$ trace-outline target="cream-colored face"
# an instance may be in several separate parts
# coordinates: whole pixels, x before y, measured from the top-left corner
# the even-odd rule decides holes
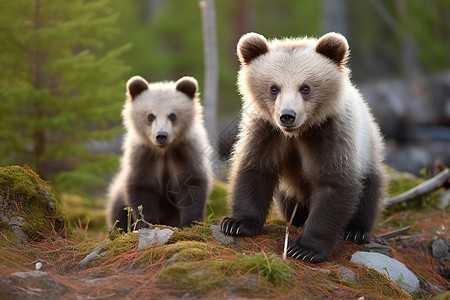
[[[144,91],[133,100],[132,107],[132,120],[134,128],[143,138],[147,140],[153,145],[159,148],[163,148],[173,143],[179,136],[183,136],[183,133],[191,124],[195,114],[194,104],[193,100],[183,93],[172,88],[170,89],[163,86],[150,86],[149,89]]]
[[[269,121],[287,135],[295,135],[305,128],[322,122],[339,104],[339,97],[344,81],[348,76],[341,64],[345,61],[348,50],[346,46],[346,41],[335,35],[327,35],[320,39],[296,39],[276,40],[269,42],[261,35],[250,33],[242,37],[238,45],[238,52],[241,62],[241,69],[239,73],[239,89],[246,99],[254,103],[263,117]],[[338,55],[338,63],[334,59],[334,45],[329,49],[330,40],[345,52]],[[326,53],[330,57],[318,52],[319,50]]]
[[[310,125],[321,118],[323,113],[333,104],[341,85],[340,82],[343,75],[339,72],[339,68],[316,53],[313,48],[304,47],[288,51],[284,49],[274,49],[256,59],[248,67],[247,82],[257,104],[270,117],[271,121],[285,133],[294,133],[306,124]]]

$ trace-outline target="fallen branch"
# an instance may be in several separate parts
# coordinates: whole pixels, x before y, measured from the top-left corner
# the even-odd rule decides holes
[[[407,226],[402,228],[401,228],[387,233],[376,236],[375,237],[375,238],[382,239],[389,239],[393,237],[397,236],[406,232],[410,230],[412,226]]]
[[[393,205],[411,200],[415,198],[431,192],[445,185],[450,179],[450,172],[447,168],[435,176],[413,188],[397,196],[390,198],[385,199],[385,207],[389,207]]]

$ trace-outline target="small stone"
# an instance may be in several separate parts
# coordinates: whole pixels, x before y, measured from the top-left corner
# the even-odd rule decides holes
[[[357,283],[357,278],[355,274],[355,273],[348,269],[344,268],[339,268],[336,272],[339,277],[342,281]]]
[[[40,262],[36,262],[35,266],[35,270],[40,270],[42,267],[42,263]]]
[[[9,215],[5,212],[0,211],[0,222],[9,223]]]
[[[19,244],[24,244],[24,242],[28,240],[28,236],[23,232],[21,231],[21,227],[14,225],[10,227],[11,228],[13,232],[16,236],[16,243]]]
[[[168,228],[160,229],[157,227],[153,229],[151,229],[145,228],[140,230],[138,234],[138,240],[139,240],[137,249],[140,250],[147,248],[148,246],[152,246],[156,244],[163,245],[167,243],[170,238],[174,233],[174,231]]]
[[[446,244],[444,240],[440,238],[434,238],[432,242],[431,247],[432,256],[437,259],[444,261],[449,261],[450,263],[450,245]]]
[[[219,230],[219,226],[215,225],[209,225],[209,228],[212,230],[213,236],[216,240],[220,242],[220,244],[227,246],[228,245],[232,243],[233,243],[234,239],[230,236],[224,234]]]
[[[353,263],[364,266],[374,269],[384,275],[391,280],[396,282],[404,289],[409,293],[413,293],[418,291],[420,287],[420,283],[418,279],[405,265],[400,262],[385,255],[379,253],[371,252],[364,252],[360,251],[354,253],[350,261]]]
[[[13,217],[11,217],[9,221],[9,224],[13,226],[17,226],[22,227],[25,223],[25,222],[24,218],[17,216]]]

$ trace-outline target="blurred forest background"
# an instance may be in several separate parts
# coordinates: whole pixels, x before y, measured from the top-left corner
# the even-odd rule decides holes
[[[60,192],[94,196],[103,196],[106,184],[119,166],[121,137],[124,131],[121,122],[121,111],[125,98],[125,83],[132,75],[141,75],[149,81],[175,80],[187,74],[198,78],[202,92],[205,80],[201,13],[198,0],[32,0],[0,0],[0,166],[26,163]],[[221,158],[226,158],[232,143],[240,107],[240,99],[236,87],[236,76],[239,65],[236,55],[236,43],[241,35],[252,30],[269,38],[297,36],[319,36],[330,31],[340,32],[347,37],[351,50],[350,66],[353,80],[368,98],[388,143],[387,163],[399,170],[418,173],[421,168],[432,167],[435,160],[450,165],[450,1],[446,0],[279,0],[217,0],[215,4],[219,61],[218,125]]]

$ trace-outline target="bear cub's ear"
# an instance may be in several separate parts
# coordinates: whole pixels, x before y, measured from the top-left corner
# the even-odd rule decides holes
[[[349,48],[348,43],[345,37],[337,33],[332,32],[324,35],[318,40],[316,47],[316,52],[317,52],[327,57],[336,63],[340,66],[345,64],[349,53]]]
[[[192,99],[196,96],[196,94],[198,91],[198,83],[196,79],[192,77],[187,76],[180,78],[176,83],[176,90],[177,90],[185,94]]]
[[[247,33],[242,36],[239,41],[237,45],[237,51],[239,59],[242,64],[248,64],[254,59],[261,55],[266,54],[269,50],[269,45],[265,37],[259,34],[255,33]]]
[[[135,98],[136,97],[144,91],[148,89],[148,83],[145,79],[140,76],[132,76],[128,81],[126,87],[127,85],[127,92],[130,98],[130,100],[134,100]]]

